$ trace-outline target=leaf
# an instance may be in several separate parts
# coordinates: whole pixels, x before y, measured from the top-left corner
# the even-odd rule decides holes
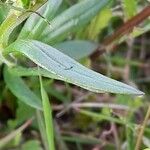
[[[0,8],[0,24],[3,22],[7,15],[9,11],[9,9],[5,7],[5,6],[0,4],[1,5]]]
[[[29,36],[33,38],[38,37],[48,24],[47,23],[45,20],[36,14],[32,14],[28,19],[25,24],[19,36],[19,38],[27,38]],[[38,12],[49,21],[52,20],[59,8],[62,2],[62,0],[50,0],[37,11]]]
[[[7,17],[0,26],[0,43],[4,46],[2,47],[6,47],[7,46],[9,41],[9,37],[16,27],[20,24],[26,19],[27,19],[32,12],[25,12],[21,13],[17,13],[19,14],[13,13],[9,13],[9,15]],[[42,3],[37,3],[32,9],[32,11],[35,11],[43,5],[43,4],[44,3],[45,3],[45,0],[44,0],[43,3]]]
[[[49,100],[49,98],[43,86],[42,79],[39,73],[40,82],[41,92],[42,101],[43,109],[44,119],[46,131],[47,138],[49,150],[55,150],[54,135],[53,119],[52,114],[52,110]]]
[[[54,79],[57,79],[62,80],[60,79],[64,80],[62,78],[52,73],[51,73],[48,71],[44,69],[40,68],[40,70],[37,69],[37,67],[30,68],[26,68],[19,66],[15,66],[17,67],[9,68],[9,72],[12,72],[10,73],[16,76],[38,76],[40,71],[40,74],[42,74],[42,76]]]
[[[107,8],[106,8],[101,11],[100,12],[91,22],[92,23],[88,26],[87,30],[88,28],[88,39],[95,40],[98,36],[98,35],[101,31],[101,30],[107,26],[108,26],[108,24],[110,20],[112,17],[112,10]]]
[[[122,1],[125,15],[127,19],[128,19],[134,16],[135,14],[136,16],[137,10],[137,0],[124,0]]]
[[[19,125],[23,123],[30,118],[33,118],[31,117],[35,116],[35,109],[29,106],[30,105],[25,105],[22,101],[18,101],[17,106],[18,106],[16,110],[15,119],[14,118],[7,121],[7,125],[11,130],[14,129]],[[33,126],[34,121],[32,124]]]
[[[86,57],[91,54],[95,51],[98,45],[98,44],[88,41],[80,40],[76,40],[72,41],[68,41],[64,42],[54,45],[54,47],[62,52],[75,59],[78,60],[82,58]]]
[[[86,24],[103,8],[112,0],[84,0],[74,5],[59,15],[51,21],[51,27],[47,26],[46,28],[38,39],[39,40],[44,42],[45,43],[51,44],[56,42],[63,38],[67,35],[68,32],[70,32],[74,31],[78,29],[82,26]]]
[[[24,6],[24,7],[28,7],[30,3],[30,0],[21,0]]]
[[[19,52],[23,54],[34,62],[38,65],[44,69],[57,76],[62,80],[79,86],[88,90],[95,92],[109,92],[114,93],[131,94],[135,94],[140,95],[144,93],[132,87],[122,83],[109,78],[104,76],[89,69],[83,66],[68,56],[62,53],[56,49],[48,45],[38,41],[32,40],[18,40],[12,44],[4,50],[3,54],[6,55],[13,52]]]
[[[42,150],[41,145],[40,147],[40,142],[37,140],[32,140],[28,141],[21,146],[21,150],[34,150],[32,149],[37,150]]]
[[[41,101],[27,86],[20,77],[15,76],[9,72],[9,68],[5,67],[4,72],[4,79],[6,84],[12,93],[20,100],[30,106],[38,109],[42,109],[42,106]]]

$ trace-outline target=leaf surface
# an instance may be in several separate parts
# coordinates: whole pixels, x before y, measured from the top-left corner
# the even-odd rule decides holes
[[[114,93],[131,94],[135,94],[140,95],[144,93],[132,87],[125,84],[109,78],[105,76],[95,72],[85,67],[66,55],[54,48],[48,45],[38,41],[32,40],[18,40],[12,44],[4,50],[4,55],[6,55],[13,52],[19,52],[23,54],[30,59],[35,63],[44,69],[55,75],[56,77],[58,76],[61,80],[74,84],[91,91],[96,92],[109,92]]]
[[[9,68],[5,67],[4,72],[4,79],[6,84],[10,90],[17,98],[25,103],[30,106],[38,109],[42,109],[42,106],[40,98],[35,95],[28,87],[20,77],[16,76],[15,76],[9,72]]]
[[[98,45],[97,43],[89,42],[91,41],[79,40],[75,40],[73,41],[68,41],[64,42],[54,45],[54,47],[62,52],[75,59],[78,60],[85,57],[89,56],[93,52],[95,51]]]

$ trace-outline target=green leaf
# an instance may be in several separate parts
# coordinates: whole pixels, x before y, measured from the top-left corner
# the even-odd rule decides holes
[[[42,106],[41,101],[28,87],[23,81],[20,77],[14,76],[14,75],[10,73],[9,68],[5,67],[4,72],[4,79],[6,84],[12,93],[20,100],[30,106],[38,109],[42,109]]]
[[[39,74],[40,71],[40,73],[42,76],[54,79],[57,79],[62,80],[60,79],[64,80],[62,78],[52,73],[51,73],[48,71],[44,69],[40,68],[40,70],[38,71],[37,67],[30,68],[26,68],[19,66],[15,66],[17,67],[9,68],[9,70],[11,73],[12,74],[16,76],[38,76]]]
[[[13,52],[19,52],[23,54],[41,67],[57,76],[62,80],[79,86],[94,92],[109,92],[114,93],[131,94],[135,94],[140,95],[144,93],[132,87],[122,83],[109,78],[104,76],[89,69],[83,66],[68,56],[62,53],[56,49],[48,45],[38,41],[32,40],[18,40],[12,44],[4,50],[4,55],[6,55]]]
[[[102,30],[104,27],[105,29],[106,25],[107,27],[110,20],[112,17],[112,10],[108,8],[106,8],[101,11],[100,12],[91,22],[91,23],[88,27],[88,38],[92,40],[96,40],[94,39],[98,38],[98,35]]]
[[[124,0],[122,1],[125,15],[127,19],[128,19],[134,16],[135,14],[136,16],[137,10],[137,0]]]
[[[0,24],[3,22],[7,15],[9,11],[9,9],[5,7],[5,6],[0,4],[1,5],[0,8]]]
[[[30,0],[21,0],[23,4],[24,7],[28,7],[30,3]]]
[[[43,18],[42,18],[36,14],[32,14],[28,19],[25,24],[19,36],[19,38],[27,38],[27,36],[29,36],[33,38],[34,38],[38,37],[45,28],[48,25],[46,21],[45,22]],[[49,21],[53,19],[56,14],[56,13],[58,10],[62,2],[62,0],[50,0],[37,11],[38,12]]]
[[[9,120],[8,120],[7,124],[9,128],[10,130],[11,128],[11,130],[16,128],[17,127],[21,124],[22,124],[27,120],[30,118],[33,118],[31,117],[35,116],[35,109],[29,106],[30,105],[25,105],[22,101],[18,101],[17,105],[18,105],[15,116],[15,120],[14,118]]]
[[[22,23],[25,19],[27,19],[32,12],[25,12],[21,13],[21,12],[17,14],[18,13],[13,12],[12,14],[11,12],[3,22],[0,27],[0,43],[4,46],[2,47],[6,47],[8,45],[9,39],[9,38],[11,34],[18,25]],[[37,3],[32,9],[32,11],[35,11],[43,5],[43,4],[44,3],[45,3],[45,0],[44,0],[43,3],[42,3]]]
[[[95,51],[98,45],[99,44],[88,41],[80,40],[75,40],[73,41],[68,41],[64,42],[54,45],[54,47],[62,52],[75,59],[78,60],[82,58],[86,57],[91,54]]]
[[[21,150],[34,150],[32,149],[37,150],[42,150],[41,145],[40,147],[40,142],[36,140],[32,140],[28,141],[21,146]]]
[[[47,138],[49,150],[55,150],[54,135],[53,120],[52,114],[52,110],[51,105],[50,105],[48,96],[43,86],[42,79],[39,73],[40,82],[41,92],[41,93],[42,100],[43,110],[45,125]]]
[[[74,5],[59,15],[51,21],[51,27],[47,26],[46,28],[38,39],[39,40],[44,42],[45,43],[54,43],[58,41],[66,36],[68,32],[70,32],[74,31],[78,29],[82,26],[86,24],[103,8],[112,0],[84,0]]]

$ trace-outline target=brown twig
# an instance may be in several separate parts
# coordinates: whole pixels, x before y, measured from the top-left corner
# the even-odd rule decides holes
[[[145,8],[139,13],[135,16],[130,19],[126,22],[113,34],[105,39],[103,43],[103,45],[107,46],[107,45],[111,43],[115,40],[132,31],[134,27],[138,25],[142,22],[148,17],[150,16],[150,5]]]
[[[104,40],[104,41],[97,49],[95,53],[91,55],[91,59],[92,58],[96,57],[104,53],[108,47],[109,45],[109,47],[113,47],[112,43],[116,40],[123,36],[124,35],[129,33],[132,32],[133,28],[138,25],[142,22],[147,18],[150,16],[150,5],[149,5],[136,15],[123,24],[120,28],[116,30],[113,34],[109,36],[105,39]]]

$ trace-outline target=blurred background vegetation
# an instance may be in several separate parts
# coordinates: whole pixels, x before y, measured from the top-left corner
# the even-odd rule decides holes
[[[57,150],[134,150],[140,131],[140,126],[144,121],[150,101],[150,50],[149,52],[150,44],[149,40],[150,38],[150,20],[147,18],[135,27],[133,29],[130,34],[128,33],[116,41],[114,46],[111,50],[99,55],[92,55],[97,46],[103,42],[105,38],[112,34],[128,20],[143,10],[146,6],[150,5],[149,0],[114,0],[94,17],[89,23],[72,33],[68,33],[64,40],[65,41],[71,40],[75,42],[72,43],[62,42],[55,45],[56,48],[72,50],[79,59],[82,56],[79,62],[95,71],[117,80],[121,81],[139,89],[145,93],[145,95],[140,97],[127,95],[110,94],[106,93],[102,94],[96,94],[70,84],[59,81],[51,80],[47,78],[43,78],[43,84],[47,93],[48,93],[53,111],[54,128],[56,147]],[[43,119],[38,112],[34,109],[20,101],[12,94],[4,83],[3,75],[2,74],[3,66],[1,63],[0,70],[0,140],[14,131],[18,131],[10,142],[5,144],[2,150],[43,150],[43,138],[38,125],[38,119]],[[144,130],[144,135],[142,136],[141,149],[143,149],[150,146],[150,118]],[[24,78],[29,87],[39,96],[39,77],[27,77],[29,78]],[[61,12],[82,0],[64,0],[56,14],[62,13]],[[0,23],[3,22],[7,14],[9,8],[0,5]],[[23,132],[19,130],[19,126],[28,124],[30,118],[33,118],[32,124],[28,125]],[[14,35],[14,39],[17,36],[24,24],[21,24],[18,31]],[[84,40],[89,42],[80,45],[79,40]],[[81,53],[83,49],[90,51],[85,55]]]

